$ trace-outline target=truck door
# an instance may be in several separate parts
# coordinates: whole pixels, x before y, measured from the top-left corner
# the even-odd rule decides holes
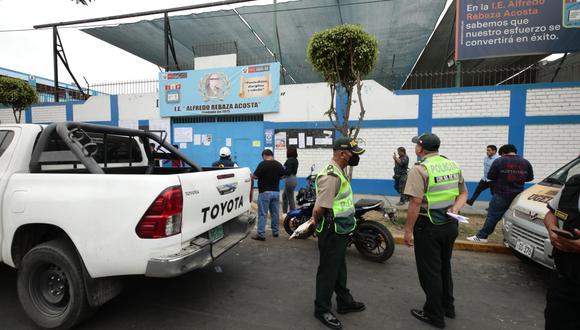
[[[15,136],[20,133],[20,128],[2,128],[0,131],[0,210],[3,210],[3,205],[4,195],[5,189],[11,174],[9,171],[13,153],[14,153],[16,143],[12,143],[17,140]],[[0,227],[0,261],[2,261],[3,229],[4,228]],[[2,221],[0,221],[1,226]]]

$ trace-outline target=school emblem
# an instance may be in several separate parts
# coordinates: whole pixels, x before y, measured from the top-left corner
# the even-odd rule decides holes
[[[211,101],[223,101],[225,97],[229,95],[230,82],[226,74],[221,72],[215,72],[203,76],[200,82],[198,89],[202,98],[203,98],[204,102]]]

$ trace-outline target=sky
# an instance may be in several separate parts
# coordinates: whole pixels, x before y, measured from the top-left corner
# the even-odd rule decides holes
[[[0,0],[0,67],[22,72],[53,80],[52,29],[34,30],[34,25],[100,17],[214,2],[217,0],[94,0],[87,6],[68,0]],[[80,31],[78,27],[60,27],[59,32],[70,67],[82,87],[86,86],[83,77],[92,85],[105,82],[151,79],[158,77],[159,68],[153,64]],[[90,25],[125,23],[162,17],[162,14],[102,23],[93,23]],[[64,83],[73,83],[63,65],[59,63],[59,80]],[[202,10],[178,12],[171,15],[181,15],[202,11],[232,8],[231,5]],[[259,0],[237,5],[271,4],[273,0]],[[294,0],[278,0],[279,3]],[[451,4],[452,0],[447,0],[447,7]]]
[[[68,0],[0,0],[0,67],[22,72],[53,80],[52,29],[34,30],[34,25],[100,17],[215,2],[215,0],[166,0],[162,1],[144,0],[94,0],[87,6]],[[78,27],[70,28],[60,27],[59,32],[70,67],[81,86],[85,87],[84,76],[91,85],[101,82],[123,81],[156,78],[160,69],[153,64],[80,31]],[[59,81],[66,83],[73,83],[63,64],[59,64]],[[143,17],[105,23],[124,23],[146,19],[162,18],[162,14]],[[272,0],[259,0],[244,4],[270,4]],[[172,15],[181,15],[199,11],[176,12]],[[233,8],[227,5],[212,10]],[[278,2],[284,2],[289,0],[278,0]]]

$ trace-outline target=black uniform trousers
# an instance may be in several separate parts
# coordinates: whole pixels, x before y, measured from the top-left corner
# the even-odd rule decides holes
[[[445,313],[455,313],[454,307],[453,286],[451,264],[453,245],[458,235],[458,223],[454,220],[448,223],[440,225],[435,225],[431,223],[428,217],[420,215],[414,227],[414,247],[416,263],[420,284],[426,296],[426,301],[423,307],[424,314],[433,319],[435,323],[444,324],[444,317]]]
[[[576,330],[580,329],[580,279],[573,281],[561,275],[555,270],[552,274],[548,288],[547,297],[547,303],[545,311],[545,330]]]
[[[492,196],[493,196],[494,192],[493,191],[493,185],[492,181],[488,181],[480,180],[472,196],[467,200],[473,201],[477,200],[477,199],[481,193],[482,192],[489,188]]]
[[[315,315],[320,315],[331,311],[331,300],[333,292],[336,292],[337,308],[347,307],[353,303],[353,298],[347,286],[347,270],[345,257],[348,238],[348,234],[336,234],[331,226],[325,224],[321,233],[318,233],[318,243],[320,258],[316,279]]]

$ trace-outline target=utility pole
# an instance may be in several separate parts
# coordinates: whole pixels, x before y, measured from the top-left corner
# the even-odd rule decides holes
[[[59,94],[58,67],[58,57],[57,36],[57,26],[53,26],[52,28],[53,32],[53,53],[54,75],[54,85],[55,91],[54,98],[54,102],[59,102]]]

